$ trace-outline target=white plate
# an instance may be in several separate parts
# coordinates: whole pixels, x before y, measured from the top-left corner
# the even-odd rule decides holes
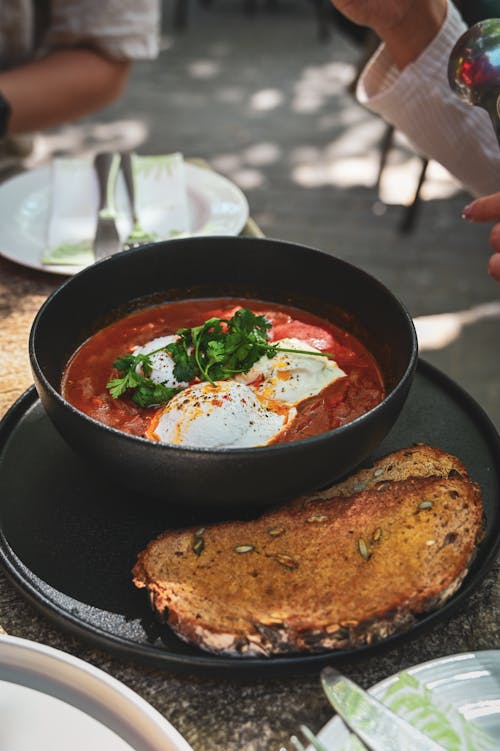
[[[490,650],[454,655],[426,662],[410,668],[405,671],[417,679],[445,702],[454,707],[467,719],[475,721],[500,745],[500,650]],[[336,716],[327,723],[319,734],[320,739],[330,751],[340,751],[349,735],[342,721]],[[397,680],[397,674],[380,682],[369,689],[369,693],[380,699],[391,685]]]
[[[104,672],[81,660],[58,650],[26,640],[7,636],[0,636],[0,748],[4,751],[25,751],[30,748],[39,751],[87,751],[92,748],[110,751],[193,751],[191,747],[167,720],[144,700],[124,685]]]
[[[12,261],[28,267],[56,274],[72,275],[80,271],[82,267],[61,265],[45,265],[41,263],[49,217],[51,166],[47,165],[18,175],[0,185],[0,254]],[[223,176],[210,170],[185,162],[191,235],[238,235],[246,224],[249,213],[247,200],[239,188]]]

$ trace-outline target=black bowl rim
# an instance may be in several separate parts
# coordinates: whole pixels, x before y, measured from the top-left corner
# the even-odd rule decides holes
[[[349,433],[397,399],[400,392],[404,390],[416,367],[418,359],[418,340],[413,320],[404,304],[378,279],[364,270],[338,257],[314,247],[273,238],[261,238],[222,236],[210,236],[210,239],[224,242],[270,242],[293,248],[308,250],[329,258],[360,275],[373,283],[399,306],[407,323],[411,337],[411,351],[407,367],[397,384],[385,398],[373,408],[343,425],[317,435],[282,443],[261,446],[240,448],[211,448],[180,446],[158,442],[124,432],[98,421],[77,409],[60,394],[48,381],[38,361],[35,350],[35,340],[39,322],[52,301],[78,280],[87,275],[96,273],[96,269],[106,264],[121,263],[124,258],[141,253],[147,248],[166,245],[170,243],[201,242],[206,241],[206,237],[181,238],[154,243],[125,251],[126,255],[116,254],[103,259],[87,267],[71,277],[50,294],[39,309],[32,323],[29,338],[29,355],[32,367],[53,399],[62,407],[94,427],[112,435],[132,445],[152,445],[158,450],[163,449],[193,456],[200,455],[215,455],[220,456],[228,454],[235,457],[257,453],[261,455],[268,452],[276,454],[298,450],[305,446],[313,446],[326,440],[334,434],[338,436]]]

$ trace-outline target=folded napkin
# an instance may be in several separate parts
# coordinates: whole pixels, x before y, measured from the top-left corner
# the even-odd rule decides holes
[[[45,248],[42,257],[42,264],[85,266],[94,262],[93,243],[97,221],[98,197],[98,185],[92,159],[74,158],[55,158],[52,164],[50,188],[51,201]],[[152,240],[162,240],[189,233],[190,225],[186,181],[183,156],[178,153],[168,155],[152,156],[132,155],[132,166],[134,177],[136,200],[136,211],[141,227],[150,234]],[[117,178],[115,196],[117,215],[116,224],[122,242],[126,241],[133,225],[131,211],[123,176],[120,170]]]
[[[380,699],[387,707],[443,747],[447,751],[498,751],[498,743],[477,724],[468,720],[454,707],[444,701],[413,676],[403,671],[384,693]],[[367,751],[362,742],[349,733],[346,727],[337,735],[340,751]]]

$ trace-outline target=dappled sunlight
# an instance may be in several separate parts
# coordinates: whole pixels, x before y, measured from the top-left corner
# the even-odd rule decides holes
[[[364,155],[371,149],[376,148],[379,152],[380,131],[377,121],[369,120],[358,123],[347,128],[336,138],[326,145],[325,150],[326,157],[332,159],[339,157]]]
[[[279,145],[274,143],[267,142],[265,143],[257,143],[245,149],[243,153],[244,160],[249,164],[255,166],[263,166],[276,163],[282,157],[282,151]]]
[[[121,120],[108,123],[100,123],[64,126],[53,132],[45,132],[36,134],[33,138],[33,148],[31,153],[24,163],[27,168],[33,168],[47,161],[56,154],[61,154],[77,156],[87,156],[92,155],[98,151],[119,151],[132,150],[138,147],[147,140],[149,133],[148,125],[143,120]]]
[[[350,125],[322,149],[306,145],[298,146],[290,152],[291,177],[294,182],[304,188],[313,188],[329,185],[341,188],[372,187],[376,184],[381,158],[381,141],[385,125],[380,121],[373,119],[365,119]],[[407,205],[413,201],[422,165],[422,160],[404,144],[397,144],[391,149],[379,186],[379,199],[387,204]],[[421,199],[425,201],[452,197],[462,189],[460,183],[452,177],[448,171],[436,162],[430,161],[424,184],[421,191]]]
[[[440,314],[422,316],[414,318],[414,322],[417,334],[420,351],[438,350],[448,346],[458,339],[465,327],[490,318],[500,318],[500,302],[492,302],[475,306],[467,310]]]
[[[318,114],[315,124],[318,132],[328,132],[330,133],[349,128],[360,123],[369,122],[373,123],[373,132],[376,133],[377,126],[381,139],[385,126],[383,121],[370,116],[353,102],[348,100],[345,105],[339,111],[329,111],[322,114]]]
[[[266,181],[264,173],[257,169],[243,168],[235,171],[231,176],[235,183],[243,190],[252,190],[263,186]]]
[[[359,105],[349,88],[356,75],[356,62],[333,59],[337,53],[333,48],[324,63],[307,62],[295,71],[293,76],[277,77],[272,69],[269,76],[262,75],[257,61],[250,57],[245,63],[244,73],[237,79],[228,75],[231,55],[235,54],[234,44],[221,40],[198,48],[198,52],[184,65],[188,76],[193,80],[212,82],[210,95],[220,108],[222,125],[230,140],[220,143],[220,153],[211,151],[210,164],[244,190],[255,190],[272,183],[275,164],[281,163],[280,174],[286,173],[290,182],[305,189],[316,189],[327,186],[341,189],[374,188],[378,177],[382,143],[386,127],[385,122]],[[413,200],[422,163],[403,137],[396,135],[378,193],[380,211],[387,204],[407,205]],[[421,194],[423,201],[452,197],[460,187],[445,170],[431,162]],[[296,120],[292,127],[304,134],[293,144],[284,146],[279,135],[267,140],[262,124],[266,122],[272,118],[284,116]],[[204,105],[204,94],[196,86],[176,91],[170,103],[177,108],[187,108],[193,112]],[[250,123],[247,129],[238,126],[246,119]],[[237,112],[238,123],[231,124]],[[256,122],[255,138],[251,129]]]
[[[380,124],[376,119],[365,119],[344,130],[321,150],[303,146],[298,147],[291,152],[290,156],[292,181],[305,188],[319,187],[329,185],[345,188],[358,186],[369,187],[374,185],[378,172],[379,158]]]
[[[329,98],[340,95],[345,96],[346,89],[355,75],[355,69],[352,64],[341,62],[331,62],[320,66],[309,66],[305,68],[300,79],[296,82],[291,107],[292,111],[299,113],[316,112],[323,107]]]
[[[220,171],[229,175],[232,174],[241,167],[243,162],[241,154],[228,153],[230,154],[219,154],[211,159],[211,164],[215,169]]]
[[[309,90],[305,90],[296,97],[292,105],[292,109],[297,113],[306,113],[317,112],[323,105],[323,96],[318,92]]]
[[[220,64],[216,61],[206,59],[208,60],[202,60],[194,61],[187,66],[188,73],[193,78],[204,80],[210,79],[216,77],[220,72]]]
[[[441,199],[451,197],[464,189],[461,183],[448,172],[442,165],[435,161],[431,161],[427,170],[426,179],[422,188],[421,195],[423,200]]]
[[[396,164],[391,162],[386,165],[381,178],[379,188],[379,196],[382,201],[387,204],[409,205],[413,200],[419,177],[422,167],[422,161],[416,156],[410,156]]]
[[[243,190],[254,190],[262,187],[267,181],[265,173],[258,166],[264,167],[280,158],[280,149],[276,144],[268,143],[261,143],[247,148],[240,154],[231,153],[221,154],[211,159],[211,166],[231,179]]]
[[[373,185],[376,179],[378,164],[377,155],[372,152],[371,156],[345,158],[331,161],[319,159],[314,162],[304,162],[295,166],[292,170],[292,178],[295,183],[305,188],[315,188],[328,185],[346,188],[356,186],[362,186],[369,187]]]
[[[385,122],[380,118],[373,115],[363,108],[353,99],[349,98],[344,102],[342,107],[337,113],[337,124],[347,127],[363,122],[371,122],[373,125],[373,132],[375,132],[377,128],[381,136],[387,127]]]
[[[422,161],[418,156],[406,154],[403,159],[395,163],[392,159],[385,167],[379,187],[379,194],[382,201],[387,204],[408,205],[413,201],[418,179],[422,169]],[[438,163],[431,161],[428,166],[424,183],[421,190],[420,196],[422,200],[446,199],[453,196],[462,189],[460,183],[452,177],[448,171]]]
[[[285,99],[284,93],[278,89],[268,88],[270,89],[263,89],[254,93],[250,98],[249,105],[251,110],[258,112],[263,112],[272,110],[282,105]]]
[[[304,145],[293,150],[290,156],[292,167],[292,179],[298,185],[309,188],[330,185],[344,188],[358,186],[370,187],[374,185],[378,174],[379,156],[378,144],[379,138],[379,130],[377,121],[367,120],[345,131],[322,150],[313,150]]]

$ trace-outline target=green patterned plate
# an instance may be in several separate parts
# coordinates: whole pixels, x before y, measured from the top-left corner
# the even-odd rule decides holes
[[[436,741],[447,751],[488,751],[500,748],[500,650],[490,650],[454,655],[423,663],[386,679],[372,687],[369,692],[400,716],[409,721]],[[355,751],[364,747],[352,737],[342,721],[336,716],[324,727],[319,736],[329,751]]]

